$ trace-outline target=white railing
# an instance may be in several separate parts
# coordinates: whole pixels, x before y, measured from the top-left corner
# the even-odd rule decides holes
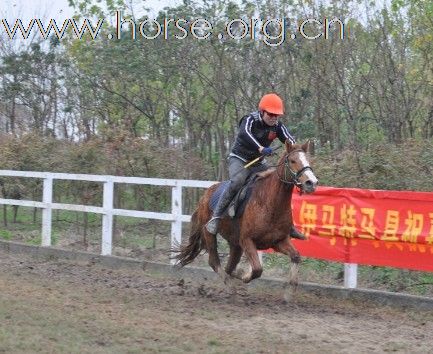
[[[0,198],[0,204],[42,208],[42,235],[41,246],[51,246],[52,209],[87,212],[102,214],[102,228],[101,255],[111,255],[112,251],[113,225],[113,215],[171,221],[171,245],[181,244],[182,230],[182,223],[191,221],[191,215],[183,215],[182,210],[182,187],[199,188],[207,188],[217,182],[209,181],[183,180],[131,177],[125,177],[105,175],[71,174],[59,173],[0,170],[0,176],[34,178],[43,179],[43,189],[42,202]],[[115,209],[113,203],[114,183],[166,186],[172,187],[171,213],[165,213],[119,209]],[[102,207],[72,204],[53,203],[53,180],[71,180],[103,183],[103,198]],[[357,282],[357,264],[345,264],[344,281],[344,286],[350,288],[356,288]]]
[[[159,179],[155,178],[123,177],[103,175],[71,174],[39,172],[32,172],[0,170],[0,176],[21,177],[43,179],[43,191],[42,202],[24,200],[6,199],[0,199],[0,204],[13,205],[42,208],[42,246],[51,246],[51,236],[52,210],[58,209],[63,210],[87,212],[102,214],[102,236],[101,255],[111,255],[112,250],[113,218],[114,215],[171,221],[172,225],[171,230],[171,240],[172,244],[181,243],[182,222],[190,222],[191,215],[182,215],[182,187],[207,188],[216,182],[208,181],[182,180]],[[166,186],[172,187],[172,213],[164,213],[119,209],[113,207],[114,183]],[[99,182],[103,183],[103,200],[102,207],[82,205],[70,204],[53,203],[52,199],[53,195],[53,180],[69,180],[95,182]]]

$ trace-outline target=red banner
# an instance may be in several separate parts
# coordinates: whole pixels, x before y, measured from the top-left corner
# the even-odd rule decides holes
[[[427,271],[433,271],[433,193],[423,192],[369,190],[343,188],[319,187],[314,194],[300,196],[294,193],[292,203],[295,225],[310,238],[306,241],[293,240],[300,253],[304,256],[349,263],[388,266]]]

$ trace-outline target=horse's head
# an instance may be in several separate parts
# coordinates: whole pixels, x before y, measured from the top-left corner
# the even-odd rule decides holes
[[[290,185],[295,185],[301,189],[304,193],[313,193],[318,185],[318,180],[314,174],[312,168],[310,167],[309,160],[307,155],[309,151],[310,141],[307,141],[304,145],[292,144],[287,140],[285,144],[286,151],[279,162],[277,172],[280,179],[283,182]]]

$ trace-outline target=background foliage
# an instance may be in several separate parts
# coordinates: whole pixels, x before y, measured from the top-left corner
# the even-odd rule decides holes
[[[279,93],[285,101],[286,111],[283,121],[298,141],[313,139],[315,143],[314,167],[322,185],[385,189],[431,191],[433,169],[433,2],[425,0],[395,0],[377,4],[372,1],[331,1],[263,0],[248,1],[184,0],[180,6],[167,7],[156,16],[161,24],[164,18],[207,19],[220,31],[230,19],[271,18],[287,18],[289,33],[296,33],[297,22],[309,18],[340,18],[346,25],[346,37],[341,40],[335,27],[328,39],[287,38],[281,45],[272,47],[259,40],[198,40],[192,37],[147,40],[143,38],[131,39],[131,31],[125,24],[121,40],[108,40],[107,35],[115,31],[114,24],[105,27],[98,39],[76,39],[71,33],[60,41],[53,36],[44,42],[37,36],[24,40],[11,40],[0,31],[0,169],[105,174],[132,176],[213,180],[228,177],[224,158],[228,153],[241,117],[255,109],[262,94],[272,91]],[[138,23],[147,18],[148,13],[139,10],[140,2],[117,0],[70,1],[78,21],[105,17],[107,23],[116,10],[121,10],[124,19],[132,18]],[[157,227],[147,220],[139,225],[117,218],[114,244],[133,249],[138,245],[155,248],[156,237],[167,238],[168,225]],[[62,242],[60,235],[83,235],[84,244],[99,244],[100,222],[95,215],[56,213],[53,242]],[[115,206],[143,210],[163,210],[170,206],[170,194],[160,189],[117,186]],[[55,184],[55,201],[100,205],[100,185],[67,181]],[[6,197],[41,200],[41,182],[3,178],[0,182],[1,194]],[[0,232],[0,238],[9,239],[23,230],[23,239],[39,244],[39,228],[22,223]],[[199,195],[197,191],[188,191],[184,196],[185,213],[191,213]],[[22,213],[20,219],[36,222],[38,218],[36,208],[33,213]],[[149,232],[149,227],[154,227],[153,240],[144,240],[142,235]],[[315,274],[322,274],[315,268],[324,269],[320,261],[312,261]],[[396,289],[408,274],[397,273]],[[419,280],[414,274],[415,284],[430,284],[432,280]],[[368,279],[389,274],[380,272]],[[129,239],[122,235],[129,230]]]
[[[284,0],[262,1],[185,1],[182,5],[164,8],[156,17],[161,24],[164,18],[207,19],[219,30],[232,18],[287,18],[289,34],[295,32],[298,21],[309,18],[340,18],[346,25],[346,37],[340,40],[336,26],[328,39],[287,38],[281,45],[272,47],[259,40],[218,40],[215,36],[208,40],[199,40],[192,37],[177,39],[173,36],[148,40],[138,35],[136,40],[131,39],[131,29],[124,25],[121,40],[108,40],[106,34],[115,31],[114,24],[106,26],[96,41],[87,36],[78,40],[70,33],[61,42],[53,36],[44,42],[37,36],[18,43],[4,36],[0,42],[0,130],[4,133],[0,138],[1,168],[28,170],[49,170],[67,172],[106,173],[160,177],[220,179],[228,175],[224,161],[241,117],[255,109],[261,95],[270,91],[277,91],[285,100],[287,114],[283,120],[298,140],[315,139],[318,156],[316,169],[323,183],[337,186],[429,190],[427,179],[432,176],[430,145],[433,135],[433,49],[433,6],[430,1],[412,0],[397,0],[379,5],[362,1],[301,2]],[[70,1],[79,20],[106,17],[106,25],[116,10],[122,10],[123,19],[133,18],[137,24],[148,17],[134,2],[112,1],[75,1]]]

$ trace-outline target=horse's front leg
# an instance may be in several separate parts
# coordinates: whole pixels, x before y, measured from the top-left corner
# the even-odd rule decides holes
[[[284,239],[275,245],[273,248],[276,252],[279,252],[284,254],[290,256],[291,262],[294,263],[298,264],[301,262],[301,258],[299,253],[291,241],[290,237],[289,236]]]
[[[285,293],[285,297],[287,301],[291,298],[292,294],[296,289],[298,284],[298,277],[299,263],[301,262],[301,258],[299,253],[293,245],[289,236],[283,240],[276,245],[273,249],[277,252],[279,252],[290,256],[291,261],[291,265],[289,273],[289,283],[292,293]]]
[[[263,271],[263,269],[258,255],[256,246],[253,241],[249,238],[242,238],[240,244],[246,255],[251,267],[251,271],[242,277],[242,280],[247,283],[256,278],[260,277]]]

